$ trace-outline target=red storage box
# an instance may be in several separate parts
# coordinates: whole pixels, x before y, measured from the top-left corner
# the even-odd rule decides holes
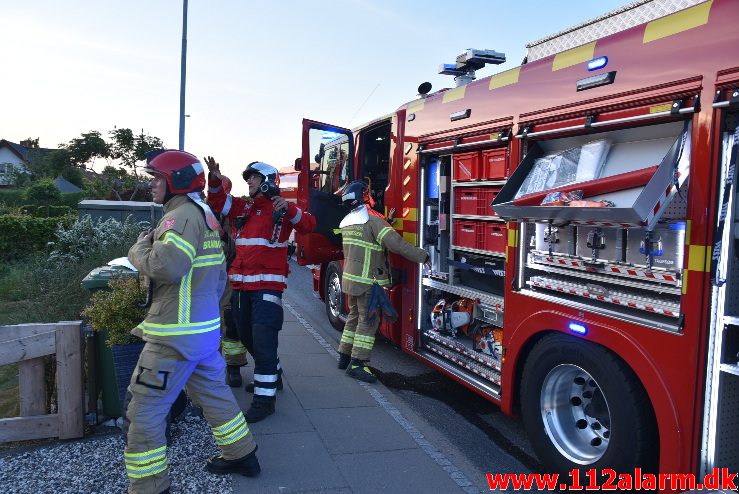
[[[486,188],[481,202],[482,210],[479,214],[487,216],[498,216],[495,212],[490,206],[497,196],[500,191],[501,191],[501,187]]]
[[[501,148],[492,149],[482,151],[482,167],[481,174],[483,179],[504,179],[507,175],[508,162],[507,155],[507,150],[506,146]]]
[[[455,209],[453,213],[463,215],[476,215],[480,214],[479,209],[479,204],[481,200],[481,196],[482,190],[478,188],[469,188],[465,187],[455,189]]]
[[[454,224],[454,237],[453,246],[475,249],[481,249],[484,242],[484,225],[474,221],[456,221]]]
[[[490,251],[498,253],[505,254],[507,243],[507,229],[505,223],[486,223],[485,228],[484,249]]]
[[[453,155],[452,161],[453,163],[453,178],[457,181],[468,181],[478,179],[480,176],[480,152],[472,152],[471,153],[457,154]]]

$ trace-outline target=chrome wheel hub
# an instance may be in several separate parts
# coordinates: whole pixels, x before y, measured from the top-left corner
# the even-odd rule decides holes
[[[577,366],[570,364],[563,364],[552,369],[544,379],[540,399],[542,419],[548,435],[559,452],[573,462],[582,465],[587,465],[597,462],[606,452],[610,439],[611,417],[608,405],[598,384],[589,373]]]

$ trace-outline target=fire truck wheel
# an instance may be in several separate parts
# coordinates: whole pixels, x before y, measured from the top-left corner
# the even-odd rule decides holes
[[[581,470],[611,468],[619,472],[632,472],[637,466],[650,471],[656,466],[657,448],[656,426],[651,405],[643,388],[632,371],[612,353],[601,346],[558,333],[546,336],[535,345],[526,360],[521,381],[521,399],[522,417],[527,434],[539,459],[548,471],[565,474],[574,468]]]
[[[343,331],[344,323],[340,317],[341,312],[344,307],[344,297],[341,288],[341,268],[339,262],[332,262],[328,264],[325,279],[325,303],[326,313],[330,323],[338,331]]]

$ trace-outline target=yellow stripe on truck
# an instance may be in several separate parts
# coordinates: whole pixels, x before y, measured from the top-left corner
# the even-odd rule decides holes
[[[552,67],[552,71],[556,71],[586,62],[592,60],[594,57],[596,42],[592,42],[587,44],[556,54],[553,61]]]
[[[643,41],[644,44],[677,34],[707,24],[713,0],[697,5],[653,21],[647,23],[644,34]]]
[[[521,67],[517,67],[492,76],[491,75],[489,86],[489,90],[492,90],[510,85],[518,83],[519,79],[520,71]]]

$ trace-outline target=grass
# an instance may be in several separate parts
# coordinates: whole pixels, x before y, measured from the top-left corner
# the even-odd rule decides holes
[[[0,417],[14,417],[19,415],[19,393],[18,364],[9,364],[11,365],[0,366]]]
[[[80,314],[91,294],[80,286],[81,279],[94,268],[105,264],[110,260],[123,254],[119,251],[110,253],[95,253],[76,263],[67,263],[54,270],[43,269],[47,254],[36,254],[15,262],[3,264],[0,268],[0,325],[11,325],[27,323],[43,323],[82,319]],[[0,418],[19,416],[19,385],[17,364],[0,366]]]

